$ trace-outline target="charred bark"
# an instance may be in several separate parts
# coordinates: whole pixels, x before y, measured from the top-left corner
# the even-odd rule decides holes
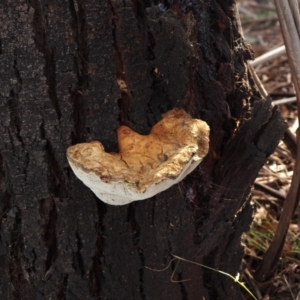
[[[190,264],[183,263],[177,268],[174,280],[192,279],[172,284],[170,278],[176,263],[161,273],[152,269],[163,269],[172,259],[171,253],[224,271],[234,275],[238,272],[243,254],[240,235],[250,227],[252,210],[249,201],[251,186],[258,172],[276,146],[286,128],[276,108],[272,109],[269,100],[262,99],[248,75],[245,62],[252,57],[251,51],[238,33],[234,13],[234,1],[215,0],[197,1],[116,0],[100,1],[89,0],[51,1],[38,0],[19,1],[3,0],[0,5],[0,70],[1,74],[0,123],[0,197],[1,221],[0,265],[1,299],[241,299],[242,295],[237,284],[223,276]],[[151,199],[120,207],[109,206],[100,201],[75,177],[67,163],[65,152],[69,145],[87,141],[100,140],[108,151],[117,151],[116,128],[124,124],[145,135],[164,113],[174,107],[182,107],[194,117],[204,119],[211,127],[210,152],[201,165],[186,180]]]

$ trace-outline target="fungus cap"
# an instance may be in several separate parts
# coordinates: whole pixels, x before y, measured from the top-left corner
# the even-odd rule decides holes
[[[203,120],[193,119],[182,109],[175,108],[163,115],[163,119],[154,125],[149,135],[141,135],[133,131],[128,126],[122,126],[117,130],[119,149],[119,153],[107,153],[101,143],[96,141],[74,145],[67,149],[67,157],[70,165],[76,176],[87,186],[91,189],[100,200],[112,205],[122,205],[149,198],[179,182],[195,169],[206,155],[209,147],[209,127]]]

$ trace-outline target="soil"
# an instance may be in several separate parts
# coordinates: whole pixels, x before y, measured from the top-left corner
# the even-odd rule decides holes
[[[300,299],[300,267],[299,220],[298,221],[299,211],[297,211],[292,220],[277,270],[276,276],[267,282],[261,283],[256,282],[251,275],[259,265],[274,236],[284,201],[289,189],[295,161],[291,150],[281,141],[276,150],[269,158],[268,162],[261,170],[255,184],[251,201],[255,208],[254,220],[250,230],[244,237],[245,249],[243,279],[258,299]],[[265,53],[284,45],[274,3],[270,0],[240,0],[238,4],[244,37],[254,50],[256,58]],[[295,96],[290,70],[286,54],[283,54],[264,63],[255,66],[255,70],[266,90],[274,101]],[[281,112],[292,132],[296,133],[298,126],[298,114],[295,100],[280,105]],[[245,299],[253,299],[248,294]]]

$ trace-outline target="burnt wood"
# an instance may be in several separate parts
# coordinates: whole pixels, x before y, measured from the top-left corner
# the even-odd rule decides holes
[[[225,276],[181,261],[175,273],[174,280],[191,280],[174,283],[170,279],[176,263],[165,271],[157,272],[152,269],[163,269],[172,259],[171,253],[235,275],[239,271],[243,253],[241,234],[250,228],[252,209],[249,201],[253,182],[260,169],[274,150],[286,127],[277,109],[271,107],[270,100],[262,99],[248,73],[246,62],[253,57],[251,50],[238,33],[233,0],[175,0],[171,1],[144,0],[110,0],[106,1],[84,0],[57,1],[51,0],[3,0],[0,4],[0,182],[1,235],[0,244],[0,299],[7,299],[173,299],[242,299],[240,287]],[[204,119],[211,128],[209,153],[200,166],[182,182],[150,199],[118,207],[106,205],[75,177],[66,160],[66,148],[76,143],[98,140],[103,143],[107,151],[117,151],[116,129],[123,124],[142,134],[147,134],[155,123],[161,119],[161,115],[174,107],[184,108],[192,117]]]

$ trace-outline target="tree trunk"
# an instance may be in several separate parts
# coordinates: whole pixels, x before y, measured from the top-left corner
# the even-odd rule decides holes
[[[175,284],[170,278],[176,266],[176,261],[166,270],[157,273],[169,264],[173,254],[236,275],[243,255],[240,236],[250,227],[252,210],[249,201],[251,186],[259,170],[275,148],[286,127],[277,110],[270,107],[270,100],[262,99],[249,76],[245,61],[251,58],[251,52],[238,33],[234,12],[234,1],[228,0],[185,1],[131,0],[111,0],[105,1],[83,0],[58,1],[52,0],[3,0],[0,4],[0,70],[1,74],[0,127],[0,139],[1,275],[0,299],[189,299],[242,299],[240,287],[225,276],[192,264],[181,262],[174,273]],[[211,128],[209,153],[199,167],[182,182],[150,199],[123,206],[110,206],[100,201],[71,171],[66,158],[66,149],[73,144],[95,140],[101,141],[108,152],[117,150],[116,129],[123,124],[142,134],[147,134],[153,125],[161,119],[161,115],[174,107],[183,107],[192,117],[204,119]]]

